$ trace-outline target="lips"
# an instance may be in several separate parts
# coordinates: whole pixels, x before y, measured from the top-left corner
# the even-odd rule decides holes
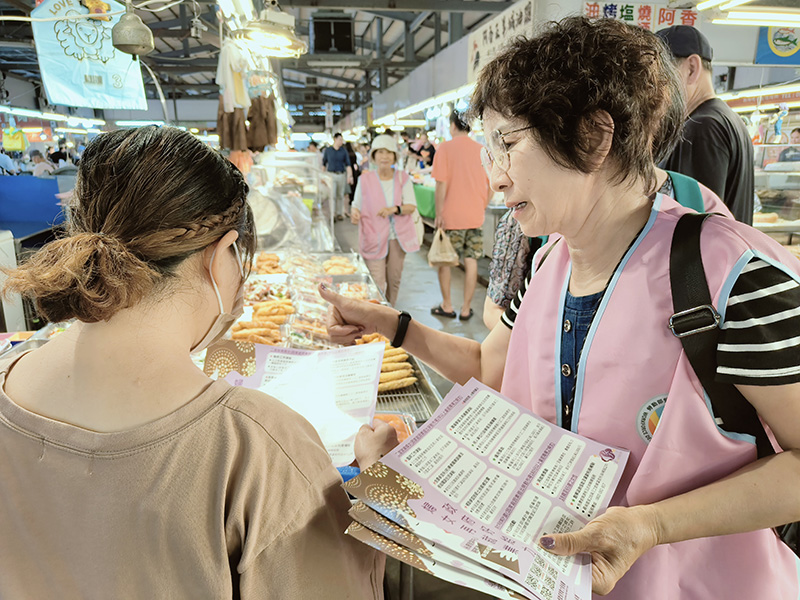
[[[526,207],[528,203],[526,202],[521,202],[517,204],[509,207],[513,212],[513,214],[516,214]]]

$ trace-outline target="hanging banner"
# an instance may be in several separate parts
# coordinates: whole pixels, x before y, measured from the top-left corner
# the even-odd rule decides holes
[[[117,50],[111,44],[111,30],[125,10],[124,6],[113,0],[45,0],[30,13],[33,18],[61,18],[53,21],[33,22],[32,26],[42,79],[48,99],[52,104],[103,109],[125,109],[146,110],[147,106],[139,61]],[[90,13],[97,16],[78,19],[65,18]]]
[[[662,5],[648,4],[625,4],[614,2],[584,2],[583,15],[589,18],[610,18],[624,21],[630,24],[639,26],[650,31],[655,31],[675,25],[686,25],[699,28],[698,10],[690,8],[671,8]]]
[[[782,65],[800,65],[800,27],[760,27],[755,64]]]
[[[520,36],[529,37],[533,35],[534,15],[533,0],[523,0],[513,5],[470,34],[468,40],[469,47],[468,58],[468,83],[472,83],[476,80],[481,69],[492,60],[505,45]]]

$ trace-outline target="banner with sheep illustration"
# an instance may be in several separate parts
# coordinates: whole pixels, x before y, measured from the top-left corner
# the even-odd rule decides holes
[[[145,110],[147,106],[139,61],[114,48],[111,39],[111,30],[125,11],[124,5],[112,0],[44,0],[31,14],[32,18],[48,20],[33,21],[32,25],[43,84],[48,98],[52,104],[103,109],[122,109]]]

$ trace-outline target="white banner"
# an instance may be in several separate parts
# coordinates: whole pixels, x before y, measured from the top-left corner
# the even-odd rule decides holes
[[[92,6],[91,14],[98,14],[93,18],[67,19],[32,23],[41,76],[48,99],[51,103],[76,107],[146,110],[147,106],[139,61],[117,50],[111,44],[111,30],[122,14],[108,16],[104,14],[124,11],[125,7],[114,0],[84,0]],[[33,18],[66,17],[90,13],[89,9],[77,0],[46,0],[30,13]]]
[[[529,37],[533,34],[534,14],[533,0],[522,0],[501,13],[469,35],[468,70],[468,83],[473,83],[477,78],[482,68],[493,59],[504,46],[519,36]]]

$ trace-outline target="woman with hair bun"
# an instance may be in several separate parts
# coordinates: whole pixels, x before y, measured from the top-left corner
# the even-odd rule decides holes
[[[0,598],[321,598],[335,588],[339,598],[382,598],[383,563],[378,554],[345,536],[349,500],[317,434],[304,419],[271,397],[207,378],[193,363],[189,353],[204,348],[223,335],[242,309],[242,286],[254,252],[253,222],[244,179],[233,165],[189,134],[173,128],[147,127],[104,134],[88,145],[81,161],[67,236],[47,245],[9,275],[6,287],[34,300],[40,314],[51,321],[77,320],[66,331],[42,347],[0,365]],[[363,427],[356,442],[356,456],[363,467],[392,447],[392,429]]]
[[[400,317],[395,310],[321,292],[336,307],[329,315],[329,332],[335,341],[345,342],[375,330],[392,339],[402,321],[402,347],[459,384],[475,377],[554,424],[630,453],[611,507],[578,531],[549,532],[537,542],[555,555],[592,554],[594,592],[622,600],[735,600],[799,598],[798,556],[770,528],[800,521],[800,265],[785,248],[747,225],[716,215],[704,220],[698,251],[688,244],[677,245],[702,259],[711,303],[700,308],[707,317],[670,332],[670,318],[676,313],[671,296],[670,261],[673,233],[694,211],[657,192],[654,160],[678,137],[684,112],[672,104],[683,99],[671,56],[655,34],[616,20],[573,17],[546,26],[533,38],[516,40],[482,69],[470,105],[482,120],[487,143],[483,157],[493,190],[501,192],[525,236],[552,236],[534,257],[526,295],[511,307],[482,343],[444,333]],[[703,328],[712,332],[710,378],[729,387],[723,396],[705,390],[676,335]],[[758,428],[743,434],[736,417],[718,409],[736,387]],[[756,417],[773,433],[771,441]]]

